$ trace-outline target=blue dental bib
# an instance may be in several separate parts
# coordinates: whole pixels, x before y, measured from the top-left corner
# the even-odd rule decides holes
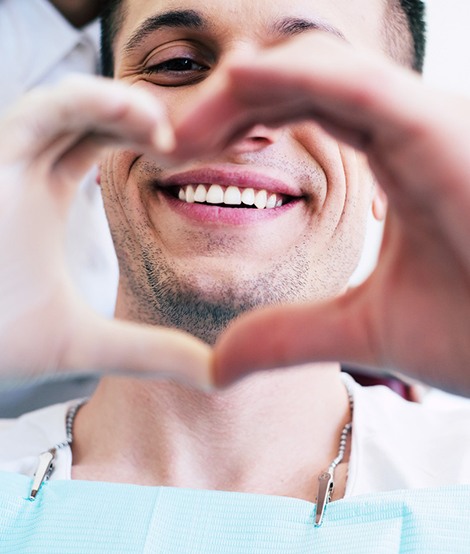
[[[387,554],[397,553],[448,554],[470,554],[470,486],[457,486],[428,489],[397,491],[359,496],[334,502],[329,504],[322,527],[314,527],[314,503],[292,498],[229,492],[141,486],[85,481],[51,481],[44,484],[35,500],[29,500],[32,480],[24,475],[0,472],[0,554],[47,554],[159,553],[170,554],[236,554],[246,553],[269,554],[310,554],[314,553]]]

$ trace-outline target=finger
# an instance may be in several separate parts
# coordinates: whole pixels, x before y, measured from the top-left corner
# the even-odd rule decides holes
[[[364,55],[338,40],[318,33],[312,33],[250,56],[241,55],[234,57],[227,63],[225,76],[201,94],[200,100],[179,123],[177,132],[180,142],[184,142],[188,148],[210,148],[214,143],[214,135],[208,134],[207,129],[213,129],[218,140],[226,143],[240,134],[240,130],[256,123],[276,125],[309,118],[328,120],[336,128],[347,128],[350,135],[402,131],[413,127],[423,112],[422,101],[409,92],[420,86],[418,78],[409,72],[396,67],[381,56]],[[407,99],[407,106],[401,106],[402,93]]]
[[[470,232],[470,220],[465,214],[470,210],[468,147],[470,136],[470,107],[468,102],[425,88],[417,76],[381,57],[362,53],[330,37],[310,34],[253,56],[233,58],[227,66],[225,76],[213,90],[205,90],[200,100],[178,124],[176,133],[180,143],[186,147],[185,155],[207,154],[224,147],[254,125],[260,123],[275,126],[303,119],[314,119],[335,137],[365,151],[368,155],[370,164],[389,198],[391,207],[401,212],[427,213],[458,250],[458,255],[470,263],[470,254],[466,242]]]
[[[226,385],[246,374],[257,370],[283,367],[315,362],[339,361],[371,367],[375,365],[376,359],[367,332],[367,325],[361,307],[361,293],[356,291],[333,301],[316,305],[293,305],[272,307],[250,313],[236,320],[227,330],[215,346],[214,355],[214,380],[217,385]]]
[[[230,67],[232,104],[245,105],[250,113],[260,105],[259,115],[266,124],[300,117],[298,110],[304,106],[305,114],[313,118],[335,137],[365,151],[375,175],[387,194],[392,208],[406,217],[410,214],[419,214],[436,233],[446,237],[450,249],[455,251],[466,267],[470,267],[470,252],[467,241],[470,234],[470,221],[467,215],[470,209],[468,146],[470,138],[470,104],[466,100],[426,88],[416,75],[383,59],[364,55],[328,37],[304,37],[286,49],[279,48],[268,51],[248,63],[241,60]],[[323,46],[325,55],[309,56],[307,71],[305,57],[298,48],[299,43],[306,48],[309,41],[319,47],[319,55]],[[266,106],[271,101],[274,112],[269,116]],[[292,103],[292,95],[298,98],[297,106]]]
[[[26,163],[48,153],[56,164],[83,137],[96,135],[102,137],[108,145],[123,143],[153,150],[157,153],[166,149],[170,149],[172,144],[172,132],[162,106],[150,95],[145,92],[111,80],[87,76],[68,78],[59,87],[39,89],[25,96],[21,102],[4,117],[1,127],[1,136],[9,139],[1,142],[6,145],[0,154],[1,163]]]
[[[69,349],[64,352],[62,363],[66,370],[78,371],[82,373],[84,369],[97,370],[101,372],[150,377],[169,376],[185,379],[203,388],[212,386],[211,363],[212,350],[207,345],[190,335],[177,330],[116,320],[107,320],[87,312],[85,327],[82,320],[77,326],[77,333]]]
[[[246,132],[258,123],[262,123],[274,127],[287,123],[311,117],[304,99],[293,96],[279,104],[260,103],[256,105],[251,105],[238,99],[235,91],[226,83],[222,83],[218,88],[215,84],[209,91],[204,93],[196,104],[198,108],[182,114],[175,124],[176,149],[172,154],[182,160],[202,156],[213,155],[222,151],[232,143],[244,136]]]

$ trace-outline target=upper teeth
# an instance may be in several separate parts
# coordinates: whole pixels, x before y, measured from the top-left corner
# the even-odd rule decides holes
[[[201,203],[235,205],[241,205],[254,206],[259,209],[272,209],[283,205],[283,197],[265,190],[256,190],[252,188],[239,188],[235,186],[224,187],[216,184],[207,185],[201,184],[196,185],[187,185],[179,188],[178,196],[180,200],[189,203]]]

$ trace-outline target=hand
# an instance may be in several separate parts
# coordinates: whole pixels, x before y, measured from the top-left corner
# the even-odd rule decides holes
[[[0,123],[0,307],[0,376],[17,380],[40,376],[61,370],[66,373],[87,370],[118,372],[134,371],[158,373],[167,372],[183,375],[201,384],[208,382],[210,351],[207,346],[190,336],[173,330],[138,325],[121,321],[109,321],[92,312],[79,297],[72,285],[64,263],[64,237],[68,211],[81,177],[98,158],[103,149],[112,146],[127,146],[163,159],[172,145],[172,131],[159,104],[149,95],[118,83],[91,77],[76,77],[55,88],[39,90],[27,95]]]
[[[215,348],[215,369],[218,383],[227,383],[248,372],[263,368],[332,360],[369,367],[400,371],[429,384],[470,395],[470,101],[425,88],[417,76],[384,60],[356,50],[332,38],[312,33],[246,58],[233,59],[227,65],[226,74],[181,121],[176,132],[180,150],[185,156],[211,152],[224,147],[257,123],[275,126],[302,119],[313,119],[334,135],[365,152],[380,184],[388,196],[389,208],[383,243],[377,269],[366,283],[343,296],[322,304],[266,308],[243,317],[232,325]]]

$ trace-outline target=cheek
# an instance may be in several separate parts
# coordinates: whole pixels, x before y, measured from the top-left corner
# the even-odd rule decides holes
[[[342,225],[338,227],[338,232],[341,234],[344,247],[344,255],[349,258],[351,265],[351,269],[356,269],[364,249],[367,233],[368,226],[371,220],[371,209],[375,188],[375,182],[371,171],[368,164],[366,156],[347,147],[348,152],[343,155],[351,161],[347,165],[347,195],[342,220]]]
[[[356,226],[359,219],[364,218],[372,199],[372,185],[373,181],[366,157],[352,148],[336,140],[319,126],[313,123],[305,123],[292,126],[292,134],[296,141],[321,168],[325,176],[327,185],[319,208],[319,217],[327,235],[333,236],[355,221]]]
[[[118,226],[122,225],[123,220],[127,220],[129,214],[127,214],[130,198],[131,190],[128,185],[129,175],[134,162],[138,157],[137,153],[130,151],[115,150],[108,152],[102,160],[100,165],[101,187],[104,205],[111,231]]]
[[[296,141],[321,168],[325,176],[327,184],[326,196],[325,201],[331,200],[335,195],[340,203],[345,197],[347,183],[350,163],[356,164],[355,156],[350,156],[346,149],[318,125],[314,123],[309,122],[296,125],[292,127],[292,135]]]
[[[357,235],[362,241],[362,237],[372,205],[375,187],[375,181],[367,160],[366,156],[348,146],[343,146],[342,148],[346,180],[346,190],[345,207],[343,216],[345,225],[349,227],[353,235]]]
[[[328,298],[345,289],[351,275],[357,266],[363,248],[367,223],[374,190],[374,181],[365,156],[348,146],[338,142],[316,125],[303,124],[293,127],[292,131],[297,141],[320,165],[327,179],[326,194],[315,226],[305,238],[310,252],[310,281],[314,285],[323,282],[325,287],[322,293]]]
[[[132,181],[132,168],[139,155],[131,151],[116,150],[108,153],[103,159],[101,165],[101,185],[105,210],[119,263],[120,271],[128,276],[133,272],[137,275],[140,271],[140,260],[144,233],[147,226],[147,218],[139,190]]]
[[[376,179],[369,165],[367,156],[361,152],[353,151],[355,153],[357,170],[358,190],[359,201],[364,211],[369,211],[372,206],[377,189]]]
[[[100,166],[101,184],[103,189],[103,193],[109,196],[117,197],[121,196],[126,189],[126,184],[132,167],[135,161],[139,158],[140,154],[136,152],[128,150],[111,150],[102,158]]]

